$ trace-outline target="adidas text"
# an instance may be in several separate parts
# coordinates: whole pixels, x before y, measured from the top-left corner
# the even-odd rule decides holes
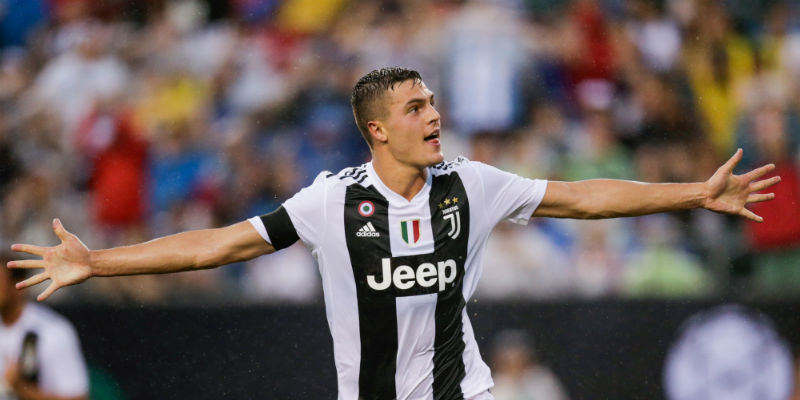
[[[356,232],[356,236],[359,237],[380,237],[380,233],[376,231],[372,223],[373,222],[369,222],[366,224]]]

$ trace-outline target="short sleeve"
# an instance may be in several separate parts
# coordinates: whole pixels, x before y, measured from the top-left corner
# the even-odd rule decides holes
[[[52,325],[52,329],[47,330],[47,337],[43,338],[42,349],[39,356],[43,357],[41,376],[41,385],[44,390],[55,395],[66,397],[77,397],[89,395],[89,384],[87,368],[82,353],[77,335],[73,327],[68,322],[64,321]]]
[[[293,244],[299,237],[307,246],[314,247],[319,243],[324,225],[320,223],[324,218],[324,203],[326,188],[326,178],[330,173],[324,172],[319,174],[313,183],[301,190],[285,202],[280,208],[269,214],[253,217],[248,220],[265,241],[271,244],[278,250]]]
[[[541,202],[546,191],[547,181],[539,179],[529,179],[510,173],[480,162],[471,161],[470,165],[474,167],[482,184],[485,204],[484,208],[494,223],[505,219],[515,223],[525,225]]]

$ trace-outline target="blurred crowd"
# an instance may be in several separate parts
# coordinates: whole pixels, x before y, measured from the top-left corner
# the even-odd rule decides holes
[[[771,161],[782,178],[774,201],[751,206],[766,222],[757,224],[700,210],[606,221],[535,220],[527,227],[499,225],[488,246],[478,297],[485,300],[578,297],[790,296],[800,291],[800,65],[800,5],[790,1],[644,0],[106,0],[0,0],[0,246],[21,242],[56,245],[50,221],[57,216],[91,248],[125,245],[184,230],[220,226],[269,212],[324,170],[336,171],[369,160],[369,151],[355,127],[349,103],[350,90],[361,75],[377,67],[399,65],[417,69],[437,96],[447,159],[460,154],[528,177],[561,180],[616,178],[656,182],[704,181],[739,147],[745,149],[739,172]],[[174,275],[98,279],[62,292],[57,301],[213,302],[316,301],[320,299],[319,276],[311,256],[298,244],[277,254],[219,269]]]

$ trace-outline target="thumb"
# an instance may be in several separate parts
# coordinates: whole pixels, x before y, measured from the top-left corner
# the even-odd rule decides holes
[[[733,173],[733,171],[736,166],[741,160],[743,156],[743,152],[740,147],[734,154],[721,168],[721,169],[727,173]]]
[[[56,234],[62,241],[62,242],[67,240],[70,234],[64,227],[60,220],[61,219],[55,218],[53,221],[53,229]]]

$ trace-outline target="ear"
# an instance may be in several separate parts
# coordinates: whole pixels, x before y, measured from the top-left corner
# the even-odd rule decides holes
[[[385,143],[388,139],[385,128],[383,126],[379,121],[370,121],[367,123],[367,127],[372,138],[374,143],[378,142]]]

